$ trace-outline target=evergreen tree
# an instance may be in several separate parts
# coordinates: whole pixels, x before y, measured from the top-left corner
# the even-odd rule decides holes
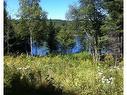
[[[15,38],[16,40],[15,35],[16,37],[14,30],[14,29],[11,22],[11,18],[12,17],[8,16],[6,9],[6,5],[7,7],[5,0],[4,3],[4,54],[9,54],[14,52],[14,48],[13,50],[15,43]]]
[[[113,55],[115,59],[115,63],[119,63],[117,62],[120,58],[121,57],[122,59],[123,55],[123,0],[104,0],[103,6],[104,4],[104,9],[107,10],[107,16],[104,22],[104,24],[101,28],[104,33],[105,31],[106,36],[107,34],[108,40],[108,46],[107,48],[111,50]]]
[[[49,51],[51,53],[55,53],[56,52],[58,47],[57,48],[57,44],[56,35],[58,31],[57,32],[57,28],[55,28],[55,24],[53,23],[51,19],[50,20],[48,27],[48,41],[47,39]]]
[[[24,19],[21,19],[17,20],[13,20],[12,22],[14,29],[14,30],[16,34],[16,39],[15,44],[16,42],[15,51],[19,52],[19,54],[22,53],[29,54],[30,50],[29,35],[29,31],[26,21]]]
[[[73,45],[74,47],[75,41],[75,35],[74,30],[71,30],[71,26],[66,24],[68,23],[67,22],[64,24],[63,25],[61,28],[61,29],[57,34],[57,40],[61,47],[62,51],[62,53],[68,53],[68,50],[72,49]]]

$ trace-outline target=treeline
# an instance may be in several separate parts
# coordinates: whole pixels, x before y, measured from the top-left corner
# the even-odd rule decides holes
[[[67,51],[68,50],[73,48],[76,42],[75,41],[76,37],[79,37],[84,50],[89,50],[93,56],[95,62],[102,59],[101,58],[102,56],[104,51],[106,52],[110,52],[114,58],[115,62],[119,61],[123,56],[123,0],[79,0],[79,4],[77,5],[70,5],[68,11],[66,15],[67,20],[63,22],[59,25],[59,24],[56,25],[52,20],[48,20],[47,17],[47,12],[46,12],[41,8],[39,4],[40,0],[19,0],[19,4],[20,6],[18,15],[19,19],[15,20],[10,18],[9,15],[6,10],[6,2],[4,2],[4,52],[5,54],[18,53],[25,53],[33,55],[32,54],[32,44],[34,43],[38,46],[42,46],[44,45],[48,47],[50,53],[66,53]]]
[[[6,2],[4,2],[4,22],[4,52],[5,54],[9,54],[18,53],[18,54],[25,53],[33,55],[32,54],[32,44],[35,43],[37,47],[38,46],[42,46],[46,41],[48,43],[46,44],[49,48],[51,53],[52,52],[56,50],[55,34],[58,30],[59,32],[59,27],[55,27],[55,24],[50,20],[47,21],[47,13],[44,11],[42,9],[39,4],[40,0],[19,0],[19,4],[20,6],[19,11],[19,15],[18,15],[20,19],[11,19],[7,13],[6,8]]]
[[[96,61],[100,60],[102,55],[103,51],[107,51],[111,53],[112,53],[113,56],[116,63],[121,58],[123,57],[123,1],[121,0],[79,0],[79,6],[73,5],[71,5],[68,13],[67,14],[68,20],[69,18],[72,22],[74,27],[73,27],[76,31],[77,35],[81,37],[82,39],[82,43],[86,43],[84,44],[91,48],[91,53],[92,53],[95,60]]]

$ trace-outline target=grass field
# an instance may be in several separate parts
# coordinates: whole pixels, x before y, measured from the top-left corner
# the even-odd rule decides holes
[[[84,52],[76,54],[60,55],[55,56],[51,55],[42,57],[29,57],[25,55],[21,55],[16,57],[12,56],[5,56],[4,59],[4,89],[5,95],[123,95],[123,62],[119,63],[119,66],[112,66],[114,65],[109,66],[110,62],[111,61],[100,63],[96,63],[95,65],[92,59],[93,59],[88,53]]]

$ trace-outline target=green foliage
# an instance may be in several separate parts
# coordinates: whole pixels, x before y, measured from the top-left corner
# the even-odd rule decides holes
[[[64,26],[63,24],[63,26],[59,32],[57,33],[57,37],[56,35],[58,41],[62,47],[63,50],[66,50],[72,48],[73,44],[74,46],[75,40],[74,42],[75,36],[74,30],[71,30],[71,29],[67,24],[66,22]]]
[[[71,92],[75,93],[77,95],[89,95],[87,94],[94,95],[122,95],[123,93],[123,71],[122,67],[117,66],[117,67],[112,66],[111,68],[103,66],[104,65],[99,63],[97,64],[93,64],[92,59],[88,53],[82,52],[82,53],[71,55],[65,55],[38,57],[28,57],[25,55],[23,55],[15,57],[9,56],[5,56],[4,60],[5,72],[4,79],[4,83],[8,88],[8,86],[12,86],[13,75],[17,75],[18,80],[27,80],[22,83],[28,83],[26,84],[32,85],[33,88],[39,88],[42,84],[46,86],[51,83],[55,88],[59,88],[62,89],[62,95],[64,95],[64,92],[68,93]]]
[[[4,50],[4,54],[6,54],[10,53],[10,49],[11,50],[14,43],[12,42],[15,36],[14,31],[13,33],[13,28],[11,22],[11,20],[7,12],[6,8],[7,6],[6,1],[4,1],[4,48],[5,46]],[[10,44],[10,42],[11,42],[11,43]]]
[[[107,64],[109,66],[114,65],[114,58],[112,54],[106,54],[104,60],[105,60],[105,64]]]
[[[77,8],[78,14],[78,18],[77,16],[78,20],[77,18],[79,24],[78,25],[78,29],[76,30],[80,31],[78,33],[80,34],[78,35],[82,37],[82,43],[86,49],[86,45],[87,43],[87,47],[93,47],[91,48],[93,52],[92,53],[95,57],[95,61],[99,60],[98,59],[98,53],[100,49],[98,48],[100,48],[99,37],[103,36],[102,35],[102,33],[100,29],[102,25],[102,23],[105,17],[102,11],[102,6],[101,8],[102,1],[100,0],[84,0],[86,1],[82,0],[79,0],[79,7]],[[86,40],[87,39],[89,40]]]
[[[120,57],[123,57],[123,0],[104,0],[103,4],[104,8],[107,12],[106,19],[105,18],[104,23],[101,27],[101,31],[105,34],[106,37],[107,35],[108,40],[107,38],[107,43],[108,47],[106,48],[110,48],[112,51],[113,56],[114,54],[115,61],[118,60],[120,60]]]
[[[60,27],[67,21],[65,20],[53,19],[52,18],[52,22],[55,23],[55,27]],[[47,24],[51,23],[50,22],[50,19],[47,19]]]
[[[37,19],[39,16],[39,19],[41,15],[42,17],[42,10],[40,6],[39,5],[40,0],[19,0],[20,8],[19,13],[20,11],[20,17],[24,18],[25,19],[31,19],[29,20],[33,19]]]
[[[8,54],[14,52],[14,49],[13,49],[15,46],[15,42],[14,42],[16,39],[16,33],[14,32],[14,28],[11,21],[12,20],[8,14],[6,9],[7,5],[5,0],[4,3],[4,54]]]
[[[20,36],[22,40],[29,37],[30,33],[29,34],[28,30],[29,32],[27,24],[25,20],[26,19],[21,19],[18,21],[14,20],[13,22],[12,20],[13,25],[18,36]]]
[[[40,45],[44,43],[42,42],[45,42],[48,38],[48,26],[46,22],[46,19],[42,18],[44,19],[39,19],[34,21],[33,24],[34,22],[33,26],[34,24],[34,28],[32,36],[33,37],[33,41],[36,41],[39,45],[40,43]],[[39,35],[38,36],[38,34],[39,34]]]
[[[34,40],[36,43],[40,45],[41,43],[42,45],[44,41],[47,37],[47,23],[46,25],[47,14],[44,10],[43,12],[42,9],[39,4],[40,2],[40,0],[19,0],[19,6],[20,4],[19,13],[20,18],[26,20],[26,26],[28,30],[29,34],[29,39],[30,45],[29,43],[30,47],[31,54],[32,56],[32,46]]]
[[[51,19],[48,26],[48,41],[47,39],[48,46],[50,53],[55,53],[57,50],[58,46],[56,36],[57,32],[59,31],[58,28],[55,28],[55,23],[51,22],[53,21]]]
[[[4,22],[5,20],[4,27],[4,38],[5,52],[16,51],[23,53],[29,53],[32,49],[32,43],[34,42],[38,46],[42,46],[46,41],[50,50],[50,52],[58,50],[57,49],[57,47],[60,47],[63,52],[68,52],[65,50],[69,50],[74,46],[76,37],[78,37],[81,39],[80,44],[82,44],[86,50],[91,49],[91,52],[95,58],[96,59],[98,59],[99,55],[101,55],[102,49],[107,50],[109,49],[113,51],[113,55],[118,57],[117,58],[123,57],[123,4],[123,0],[79,0],[79,6],[78,6],[74,4],[69,6],[69,11],[66,16],[67,16],[68,20],[52,20],[54,21],[47,20],[47,12],[43,11],[39,4],[41,0],[19,0],[19,15],[20,19],[14,20],[10,20],[12,19],[8,18],[8,14],[6,10],[6,2],[4,2]],[[55,22],[55,25],[51,24]],[[121,52],[116,52],[119,51]]]

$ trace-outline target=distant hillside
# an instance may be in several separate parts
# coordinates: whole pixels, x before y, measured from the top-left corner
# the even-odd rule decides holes
[[[63,25],[67,22],[69,22],[69,21],[57,19],[51,19],[54,24],[55,22],[55,26],[59,26],[58,27]],[[48,19],[47,24],[49,24],[50,20],[49,21]]]

